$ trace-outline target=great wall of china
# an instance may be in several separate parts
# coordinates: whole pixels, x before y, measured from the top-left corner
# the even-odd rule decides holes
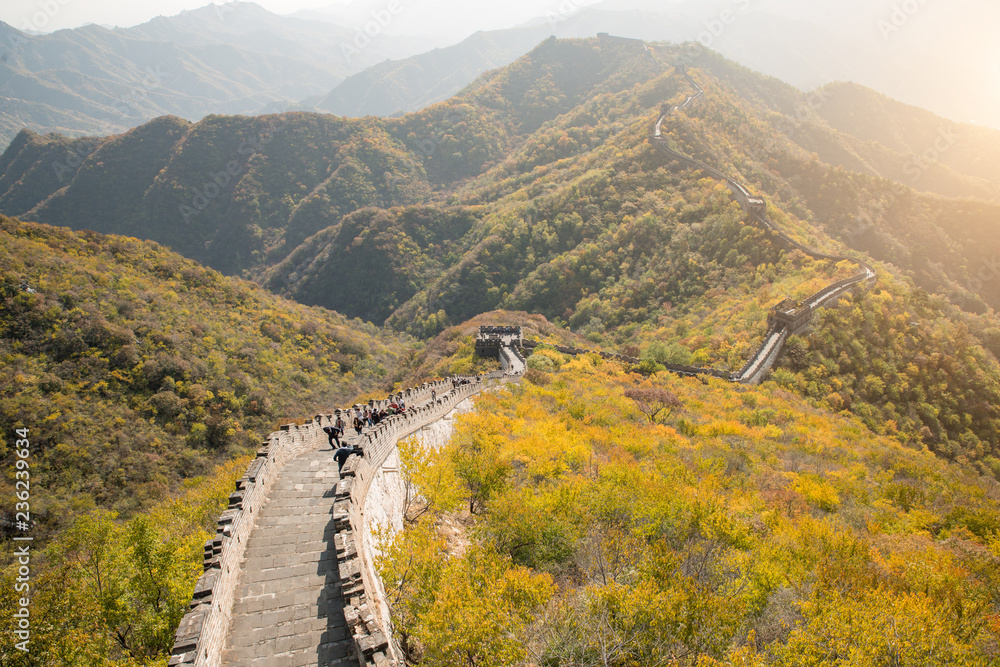
[[[802,252],[813,259],[834,262],[848,261],[858,266],[858,271],[850,277],[830,284],[799,303],[786,299],[772,308],[768,316],[769,328],[761,344],[740,371],[734,373],[717,369],[665,364],[668,371],[687,375],[708,375],[742,383],[757,384],[772,367],[788,337],[803,330],[809,323],[815,310],[832,302],[857,285],[873,282],[876,278],[876,272],[870,264],[858,258],[820,253],[795,240],[783,231],[768,217],[766,202],[762,197],[754,196],[746,186],[703,162],[674,150],[662,130],[664,122],[677,112],[688,109],[704,96],[704,91],[691,77],[682,63],[674,66],[691,88],[684,102],[675,106],[664,105],[651,133],[650,140],[657,150],[665,156],[669,164],[700,170],[713,177],[724,182],[752,221],[763,227],[787,245]],[[661,67],[654,55],[654,50],[641,40],[613,36],[606,33],[599,33],[600,42],[607,44],[615,43],[641,49],[656,68]],[[635,364],[639,360],[619,357]]]
[[[307,419],[302,425],[290,424],[269,435],[229,498],[229,507],[219,518],[215,537],[205,544],[203,568],[189,607],[176,633],[169,666],[258,665],[272,667],[299,665],[400,665],[404,663],[391,639],[389,611],[374,565],[376,530],[390,525],[401,526],[406,490],[399,472],[397,442],[443,419],[472,396],[523,374],[525,360],[506,335],[496,350],[502,369],[482,376],[434,381],[368,404],[371,409],[382,409],[400,400],[408,407],[404,414],[392,416],[354,436],[345,435],[344,441],[363,446],[364,455],[350,457],[338,475],[324,426],[332,425],[339,415],[349,418],[365,407],[360,405]],[[282,489],[281,482],[290,477],[292,482]]]
[[[457,384],[444,380],[423,384],[369,405],[378,409],[401,399],[409,407],[404,415],[394,416],[344,441],[363,446],[364,456],[350,458],[338,474],[323,426],[331,425],[339,414],[349,416],[364,406],[356,406],[286,426],[268,436],[229,499],[229,506],[219,519],[215,537],[205,544],[204,571],[196,585],[190,606],[177,631],[169,665],[291,667],[305,665],[332,667],[405,664],[393,640],[384,588],[375,571],[375,531],[381,526],[401,527],[406,489],[399,472],[398,441],[442,421],[475,394],[518,378],[526,368],[525,358],[539,343],[523,339],[519,326],[482,329],[476,341],[476,353],[499,358],[502,370]],[[690,106],[705,93],[680,65],[677,69],[694,89],[682,105],[662,109],[650,139],[671,163],[701,170],[725,182],[748,215],[786,243],[816,259],[854,262],[861,269],[853,277],[833,283],[796,305],[786,300],[771,310],[766,339],[738,373],[669,363],[667,370],[684,375],[706,375],[730,381],[757,383],[772,366],[788,336],[807,326],[813,312],[856,285],[874,280],[876,271],[863,260],[819,253],[802,245],[777,228],[767,216],[764,199],[753,196],[745,186],[704,163],[672,150],[661,129],[669,116]],[[555,350],[571,355],[595,353],[607,359],[636,364],[640,359],[612,353],[557,345]],[[645,42],[600,35],[602,40],[639,43],[658,66]]]

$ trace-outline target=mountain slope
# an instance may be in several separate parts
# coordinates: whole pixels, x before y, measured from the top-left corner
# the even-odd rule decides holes
[[[170,118],[102,143],[60,184],[50,165],[74,143],[52,137],[22,136],[0,159],[0,200],[30,206],[23,216],[60,224],[84,224],[72,212],[84,211],[88,226],[151,237],[227,272],[244,272],[284,295],[424,336],[497,307],[540,314],[592,340],[643,357],[648,371],[661,362],[738,370],[768,331],[768,310],[786,298],[799,300],[852,273],[852,265],[805,255],[749,220],[725,184],[705,173],[672,165],[647,140],[663,107],[683,103],[695,83],[706,92],[692,107],[663,121],[668,146],[711,166],[766,198],[768,217],[798,242],[832,256],[870,252],[892,298],[870,323],[852,312],[864,299],[835,307],[836,318],[895,333],[799,342],[782,383],[832,408],[857,410],[874,431],[885,431],[891,421],[900,440],[932,444],[943,456],[962,455],[987,467],[1000,450],[1000,424],[988,409],[967,421],[958,406],[997,401],[993,309],[1000,305],[996,276],[986,263],[1000,248],[1000,237],[989,222],[1000,214],[977,162],[966,159],[928,166],[916,190],[888,180],[894,162],[919,143],[925,117],[898,122],[899,132],[884,145],[864,139],[863,128],[836,129],[814,109],[816,99],[774,79],[756,74],[703,49],[608,38],[546,41],[509,67],[486,74],[455,98],[398,119],[350,119],[298,113],[256,119],[212,117],[192,126]],[[930,350],[939,336],[963,341],[928,368],[949,365],[961,379],[935,391],[934,374],[921,374],[894,398],[877,390],[907,373],[911,345]],[[839,356],[871,360],[874,380],[854,376],[858,368]],[[831,374],[823,379],[802,359],[820,359]],[[886,105],[887,113],[906,114],[908,108]],[[959,191],[960,200],[928,192]],[[915,324],[907,335],[899,327],[902,319]]]
[[[1000,165],[993,159],[1000,137],[995,130],[964,124],[951,123],[925,110],[903,104],[867,88],[854,84],[839,83],[824,87],[822,94],[824,98],[815,110],[830,126],[867,143],[877,143],[900,155],[917,157],[909,163],[908,176],[913,177],[916,171],[923,171],[925,166],[935,162],[963,174],[983,179],[993,184],[1000,182]]]
[[[399,61],[388,61],[374,65],[348,78],[314,104],[317,110],[347,116],[362,116],[367,115],[390,116],[418,110],[452,96],[487,70],[506,65],[526,53],[549,34],[545,27],[476,33],[456,45],[427,52]]]
[[[468,202],[493,204],[500,212],[531,175],[537,182],[553,164],[561,168],[547,179],[554,187],[580,178],[612,154],[600,147],[615,134],[616,173],[633,171],[618,154],[626,148],[644,171],[653,164],[649,150],[640,148],[649,109],[677,92],[677,85],[664,70],[673,57],[668,49],[659,60],[643,62],[632,47],[550,40],[517,63],[478,80],[457,98],[400,119],[353,121],[300,114],[276,116],[264,121],[211,118],[146,149],[143,131],[104,141],[94,154],[90,145],[24,135],[0,159],[0,200],[8,213],[56,224],[71,224],[72,211],[85,211],[88,227],[151,237],[226,272],[250,271],[259,276],[288,256],[301,241],[360,207],[416,203],[445,196],[460,182]],[[883,179],[894,178],[920,189],[963,198],[995,199],[989,167],[1000,150],[997,132],[978,130],[975,145],[957,143],[936,162],[908,152],[929,139],[930,116],[886,103],[869,128],[844,120],[831,124],[821,114],[841,120],[868,100],[847,86],[809,96],[702,51],[695,61],[715,79],[705,106],[688,121],[678,122],[679,138],[710,164],[728,164],[742,171],[742,177],[785,202],[797,202],[791,212],[807,220],[815,215],[849,244],[910,270],[923,288],[951,293],[975,308],[998,303],[990,290],[968,289],[977,268],[997,248],[995,235],[986,234],[973,243],[996,204],[944,200],[897,188]],[[108,211],[94,194],[100,182],[120,184],[119,211]],[[510,276],[491,285],[499,291],[491,306],[520,279],[509,266],[492,269]],[[955,237],[947,243],[921,243],[929,254],[904,238],[916,228],[923,242],[941,233]],[[883,145],[871,139],[894,117],[904,118]],[[317,270],[321,265],[298,254],[294,266],[277,270],[281,275],[301,274],[303,261]],[[146,167],[134,168],[120,157],[102,160],[101,149],[112,155],[138,153]],[[466,254],[486,237],[480,233],[463,243]],[[921,178],[910,184],[905,177],[918,164]],[[113,173],[115,163],[130,165],[120,169],[129,180]],[[462,310],[453,316],[463,320],[474,313]],[[400,316],[413,319],[412,309],[403,309]],[[428,183],[441,193],[428,193]]]
[[[403,39],[376,38],[362,50],[353,46],[356,31],[272,14],[251,2],[233,2],[157,19],[131,28],[110,30],[94,25],[42,35],[30,35],[0,22],[0,143],[8,143],[21,129],[70,134],[107,134],[124,131],[156,116],[175,115],[195,121],[211,113],[253,113],[272,103],[286,107],[288,101],[324,94],[349,75],[388,57],[410,56],[416,48]]]
[[[899,659],[899,663],[989,665],[997,660],[1000,631],[995,622],[999,576],[996,540],[1000,487],[884,436],[872,436],[857,420],[816,409],[772,384],[757,388],[660,374],[646,379],[593,356],[572,358],[542,347],[527,360],[533,369],[523,382],[482,397],[473,412],[458,418],[454,436],[441,448],[403,452],[401,467],[418,490],[414,519],[395,535],[379,565],[382,579],[399,582],[392,606],[395,631],[406,651],[455,665],[469,656],[484,663],[501,654],[505,663],[699,666],[873,664]],[[455,648],[452,618],[484,618],[464,634],[460,652]]]
[[[176,118],[162,118],[129,132],[100,141],[96,147],[86,140],[67,140],[22,133],[0,160],[0,179],[12,187],[3,196],[8,211],[23,218],[115,233],[129,233],[161,242],[188,256],[231,274],[281,259],[304,239],[360,206],[404,204],[419,201],[427,185],[419,161],[375,124],[366,121],[293,113],[266,117],[210,117],[195,125]],[[15,174],[25,167],[40,177],[26,189]],[[69,161],[73,153],[87,156]],[[115,197],[106,196],[110,183]],[[56,174],[56,164],[67,165]]]
[[[178,489],[184,479],[204,474],[212,465],[251,451],[278,422],[337,406],[363,392],[385,388],[384,382],[400,370],[400,360],[411,343],[406,337],[385,334],[324,310],[304,307],[266,293],[254,284],[224,277],[151,243],[130,238],[71,231],[4,218],[0,222],[0,348],[3,352],[0,388],[0,420],[5,434],[29,428],[32,447],[32,508],[40,539],[64,525],[75,514],[97,507],[130,514]],[[6,435],[0,456],[10,470],[16,453]],[[13,502],[14,480],[0,482],[0,497]]]

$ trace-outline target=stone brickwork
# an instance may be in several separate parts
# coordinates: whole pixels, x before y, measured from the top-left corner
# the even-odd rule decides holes
[[[343,475],[352,475],[350,498],[335,507],[335,518],[347,515],[351,533],[345,539],[345,549],[354,555],[353,563],[340,573],[349,577],[347,582],[359,592],[349,599],[345,591],[345,614],[353,628],[359,654],[364,665],[404,665],[402,655],[391,639],[391,622],[384,596],[384,587],[377,577],[374,565],[375,549],[371,539],[375,530],[385,524],[384,517],[403,511],[405,490],[398,475],[386,476],[385,470],[398,470],[397,443],[447,414],[465,400],[487,388],[514,377],[500,370],[454,388],[447,382],[437,388],[435,399],[416,409],[413,414],[379,425],[368,437],[365,457],[351,460],[345,466]],[[384,505],[367,510],[370,497],[378,498]]]
[[[332,521],[337,531],[333,537],[336,551],[336,576],[344,599],[343,613],[361,665],[403,664],[391,640],[391,623],[381,594],[373,596],[368,592],[382,591],[371,557],[370,535],[375,526],[365,518],[369,492],[386,464],[398,466],[395,443],[450,413],[458,404],[486,388],[511,379],[517,374],[498,371],[478,378],[460,378],[468,383],[455,385],[449,380],[431,382],[368,405],[380,409],[393,401],[404,400],[408,407],[405,415],[392,415],[361,436],[364,457],[350,457],[333,492]],[[241,566],[264,503],[287,463],[309,451],[329,448],[327,437],[321,427],[332,424],[335,415],[319,415],[301,425],[289,424],[269,436],[230,496],[228,509],[220,516],[215,537],[205,544],[204,573],[198,580],[188,611],[178,627],[169,666],[189,665],[215,667],[225,664],[224,652],[233,620],[233,608]],[[348,414],[362,405],[347,409]]]
[[[177,631],[169,665],[199,665],[214,666],[221,665],[221,656],[228,635],[236,586],[245,549],[256,518],[268,492],[286,463],[305,451],[326,443],[326,437],[321,428],[322,424],[309,419],[303,426],[290,424],[269,435],[229,499],[229,507],[220,517],[214,538],[206,543],[203,564],[205,572],[197,582],[188,613],[184,616]]]

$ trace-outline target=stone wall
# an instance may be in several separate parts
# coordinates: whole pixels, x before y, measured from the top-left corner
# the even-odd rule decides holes
[[[397,441],[448,415],[460,403],[484,389],[510,379],[510,374],[495,372],[456,387],[448,379],[424,384],[379,402],[372,401],[369,406],[381,409],[393,400],[403,399],[411,409],[406,414],[389,417],[363,436],[364,456],[349,458],[337,487],[333,519],[339,531],[335,539],[345,603],[345,616],[353,632],[361,665],[387,665],[398,661],[398,652],[390,645],[391,627],[382,587],[374,572],[373,547],[368,537],[377,524],[400,525],[403,503],[400,499],[401,478],[387,473],[398,470]],[[270,488],[287,462],[307,451],[327,447],[328,438],[321,428],[333,422],[332,415],[319,415],[301,425],[290,424],[269,435],[231,495],[228,508],[219,518],[215,537],[205,544],[204,574],[198,579],[189,609],[178,627],[169,666],[219,667],[231,621],[231,614],[246,544]]]
[[[204,572],[197,582],[188,613],[183,618],[177,631],[169,665],[195,665],[213,667],[219,666],[229,629],[234,598],[245,548],[256,517],[264,503],[268,492],[286,462],[306,451],[327,445],[327,438],[321,427],[329,422],[327,417],[319,421],[309,420],[303,425],[287,425],[269,435],[244,475],[236,484],[236,490],[230,495],[228,508],[220,517],[214,538],[205,544]]]
[[[357,594],[349,597],[345,591],[345,615],[353,629],[362,665],[403,665],[402,655],[392,641],[391,622],[383,585],[377,576],[374,562],[377,552],[372,536],[379,527],[401,528],[406,489],[398,470],[399,466],[397,444],[400,439],[407,437],[445,416],[469,397],[513,377],[502,372],[495,372],[454,389],[447,382],[445,392],[439,392],[432,403],[382,430],[378,428],[369,436],[373,454],[351,461],[350,468],[345,464],[344,475],[353,475],[349,497],[334,506],[335,520],[343,513],[347,518],[345,524],[345,550],[354,556],[350,565],[342,565],[342,584],[348,575],[346,590],[357,590]]]
[[[665,155],[669,163],[700,170],[725,183],[741,206],[754,220],[790,246],[800,250],[814,259],[838,262],[849,261],[857,265],[859,270],[855,275],[827,286],[803,301],[805,308],[802,312],[804,321],[795,323],[791,326],[783,326],[783,331],[770,330],[761,345],[738,374],[731,374],[729,379],[750,384],[757,384],[774,364],[787,337],[804,328],[810,319],[813,310],[837,298],[855,285],[876,280],[874,268],[868,263],[860,259],[821,253],[800,243],[785,233],[767,216],[766,203],[761,197],[753,196],[746,186],[705,163],[672,149],[662,131],[664,120],[680,109],[686,108],[703,95],[704,91],[690,76],[683,65],[677,65],[678,70],[694,90],[680,107],[663,106],[650,138],[655,148]],[[692,372],[696,374],[709,374],[722,377],[719,372],[708,369],[694,369],[682,371],[667,367],[676,372]]]
[[[381,530],[388,530],[389,534],[394,534],[404,529],[404,514],[409,500],[407,486],[401,473],[398,449],[394,449],[373,476],[364,497],[364,509],[357,508],[357,513],[352,520],[352,534],[362,536],[355,544],[365,578],[367,606],[386,640],[383,650],[387,660],[394,660],[400,665],[404,664],[401,652],[392,640],[392,628],[390,610],[384,584],[376,574],[374,563],[380,554],[377,536]],[[452,418],[457,413],[472,409],[471,397],[459,400],[445,416],[424,426],[410,434],[401,434],[399,438],[415,436],[425,445],[436,449],[444,444],[450,437],[452,430]],[[374,640],[372,644],[374,661],[377,665],[378,656],[374,654],[375,644]],[[365,648],[359,645],[359,654],[363,654]],[[359,608],[359,616],[364,612]]]

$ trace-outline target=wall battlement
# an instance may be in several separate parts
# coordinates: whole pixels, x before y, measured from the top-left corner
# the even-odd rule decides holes
[[[337,530],[334,540],[344,601],[344,617],[351,632],[360,665],[403,665],[402,657],[393,644],[388,608],[376,593],[381,590],[372,558],[371,532],[375,527],[365,519],[369,493],[386,460],[395,455],[397,442],[450,413],[460,402],[488,388],[518,377],[519,371],[497,371],[478,378],[462,378],[464,384],[439,379],[393,395],[382,401],[371,401],[368,406],[380,409],[401,398],[410,407],[404,415],[392,415],[361,436],[365,455],[348,459],[334,493],[333,521]],[[220,667],[229,632],[238,581],[247,542],[269,491],[286,463],[305,452],[328,447],[328,437],[321,427],[332,425],[336,414],[318,415],[301,425],[289,424],[270,434],[229,497],[229,504],[218,520],[215,536],[205,544],[202,576],[198,579],[188,610],[177,630],[169,666]],[[357,405],[341,411],[349,414],[364,406]]]

